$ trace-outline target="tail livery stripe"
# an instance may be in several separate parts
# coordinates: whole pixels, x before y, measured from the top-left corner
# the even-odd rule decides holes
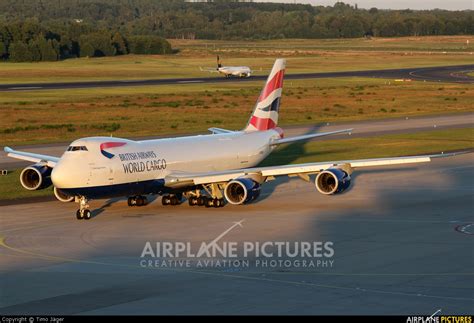
[[[261,118],[254,116],[253,115],[250,121],[250,124],[254,126],[257,130],[265,130],[272,129],[276,127],[276,123],[270,118]]]
[[[278,71],[270,81],[268,81],[260,96],[258,101],[260,102],[266,99],[271,93],[277,89],[282,88],[283,84],[283,80],[285,69]]]
[[[280,101],[280,97],[278,97],[274,99],[272,103],[264,107],[258,108],[262,111],[269,112],[269,111],[273,111],[278,112],[279,105]]]
[[[106,151],[105,149],[120,147],[126,145],[126,143],[124,142],[105,142],[100,145],[100,150],[103,156],[104,156],[110,159],[114,157],[115,155],[111,153]]]

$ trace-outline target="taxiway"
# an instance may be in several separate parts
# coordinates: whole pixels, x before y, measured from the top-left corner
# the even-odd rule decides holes
[[[313,184],[297,179],[281,178],[264,186],[261,199],[249,205],[210,209],[185,205],[164,207],[157,200],[144,207],[127,207],[124,199],[92,201],[95,217],[88,221],[75,219],[76,205],[50,202],[0,206],[0,311],[3,315],[18,314],[332,314],[408,314],[430,315],[440,309],[442,314],[464,314],[472,312],[474,301],[474,235],[473,198],[474,154],[464,154],[453,157],[437,159],[430,163],[373,169],[355,174],[352,188],[343,194],[328,197],[318,194]],[[194,244],[212,241],[238,221],[244,221],[227,233],[219,242],[316,241],[330,241],[334,243],[333,267],[308,268],[296,267],[261,268],[196,268],[150,268],[141,266],[141,254],[146,242],[187,242]]]

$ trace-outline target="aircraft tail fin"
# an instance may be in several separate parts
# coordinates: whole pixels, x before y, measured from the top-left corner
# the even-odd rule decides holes
[[[283,81],[286,64],[286,59],[277,59],[258,98],[253,112],[244,131],[250,132],[257,131],[263,131],[276,128],[278,122],[279,108],[283,85]]]

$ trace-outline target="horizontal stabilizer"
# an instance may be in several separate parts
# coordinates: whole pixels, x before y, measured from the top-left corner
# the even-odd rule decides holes
[[[329,132],[310,134],[292,137],[287,138],[277,139],[272,142],[272,145],[277,145],[282,144],[289,143],[302,140],[306,140],[319,137],[338,134],[343,133],[351,133],[353,129],[343,129],[345,130],[340,130]]]
[[[220,128],[212,127],[213,128],[209,128],[208,131],[212,132],[214,134],[220,134],[229,133],[233,133],[234,131],[229,130]]]
[[[205,72],[216,73],[220,72],[215,68],[207,68],[199,67],[200,71]]]

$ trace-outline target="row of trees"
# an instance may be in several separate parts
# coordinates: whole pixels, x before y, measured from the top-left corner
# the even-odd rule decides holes
[[[291,38],[346,38],[361,37],[366,34],[381,37],[406,36],[474,34],[474,12],[469,10],[463,11],[429,10],[422,11],[402,10],[379,10],[375,8],[368,10],[359,9],[339,2],[332,7],[314,7],[307,5],[271,4],[267,3],[195,3],[183,5],[183,9],[172,11],[156,10],[129,21],[123,21],[122,28],[132,33],[152,33],[169,38],[193,37],[203,39],[268,39]]]
[[[9,58],[14,61],[22,62],[37,61],[54,61],[58,60],[60,56],[59,54],[60,50],[59,43],[54,39],[46,39],[40,36],[37,37],[28,43],[24,42],[14,42],[8,47],[4,42],[0,42],[0,52],[3,52],[2,55],[5,58]]]
[[[79,25],[72,23],[46,26],[34,18],[27,19],[23,22],[0,23],[0,59],[22,62],[35,61],[52,61],[74,57],[95,57],[121,55],[132,53],[137,54],[168,54],[172,52],[171,45],[164,38],[154,35],[131,35],[126,37],[118,31],[112,32],[106,29],[95,30],[88,25]]]
[[[126,38],[119,32],[115,32],[112,36],[109,32],[102,31],[89,34],[81,35],[79,39],[79,56],[94,57],[106,56],[123,55],[131,53],[136,54],[168,54],[172,53],[171,45],[164,39],[160,37],[151,35],[133,35]]]

